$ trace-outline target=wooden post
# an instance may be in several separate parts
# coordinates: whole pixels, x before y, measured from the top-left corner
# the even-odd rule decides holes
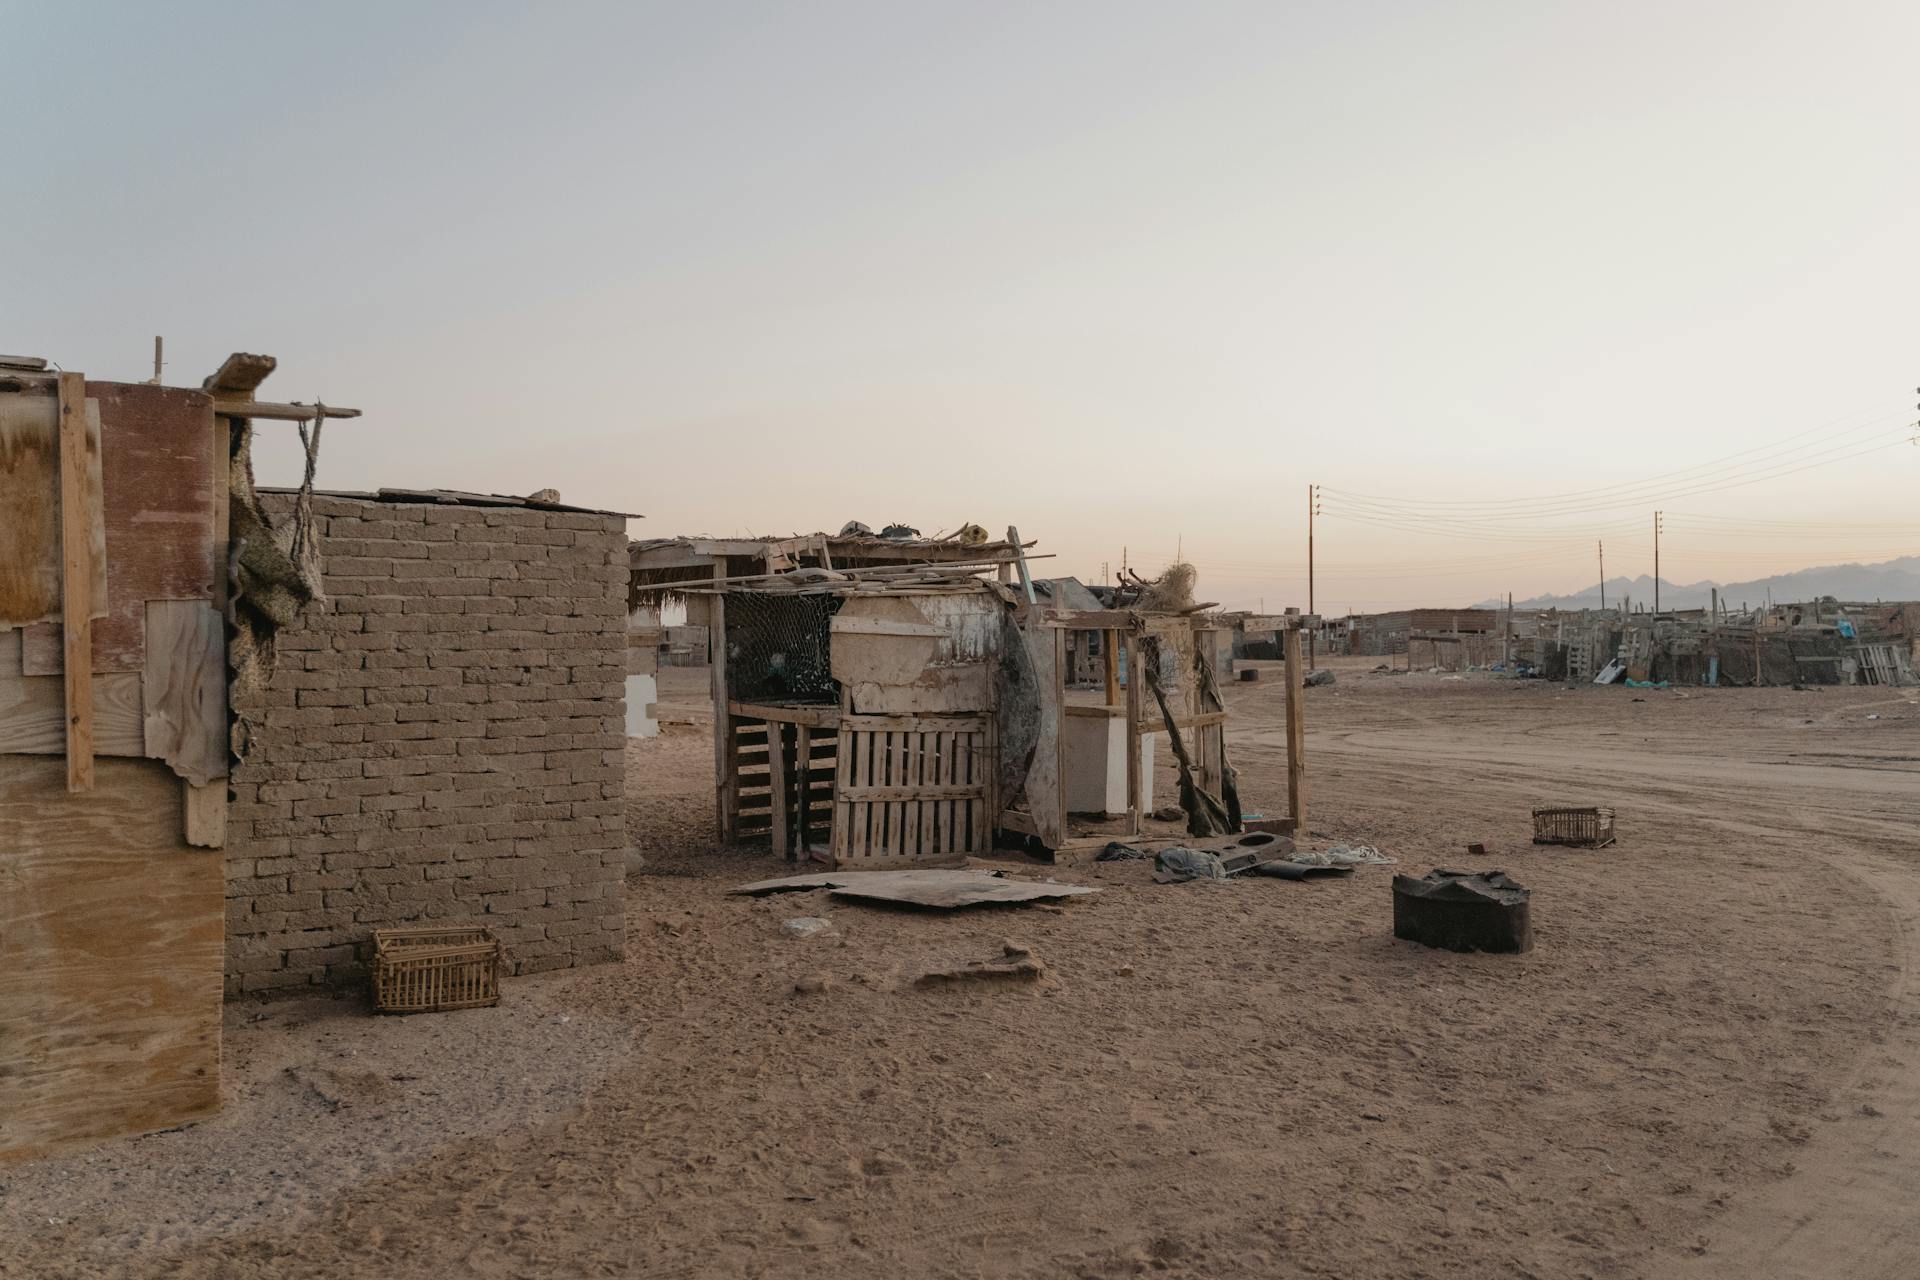
[[[68,783],[70,792],[91,791],[94,780],[92,660],[91,638],[93,593],[90,531],[94,515],[88,498],[87,432],[85,379],[82,373],[61,372],[58,376],[59,452],[62,570],[62,616]]]
[[[209,604],[222,616],[221,630],[224,638],[228,591],[228,561],[230,549],[230,482],[233,421],[218,414],[212,417],[212,519],[211,538],[216,558],[214,592]],[[223,775],[199,787],[183,778],[184,837],[187,843],[196,847],[221,848],[225,841],[229,781]],[[156,337],[156,384],[160,376],[160,338]]]
[[[772,852],[793,858],[789,840],[788,808],[790,799],[786,761],[786,724],[769,719],[766,723],[767,734],[770,817],[770,844]]]
[[[1142,683],[1139,673],[1139,649],[1133,632],[1114,633],[1124,637],[1126,663],[1125,740],[1127,775],[1127,796],[1128,834],[1138,836],[1143,829],[1145,781],[1141,764],[1141,747]]]
[[[726,666],[725,595],[717,593],[712,596],[709,624],[710,650],[710,684],[713,704],[716,802],[716,828],[719,842],[732,843],[736,826],[733,808],[734,790],[733,785],[736,756],[733,739],[732,718],[728,711],[728,690]],[[724,577],[727,564],[722,559],[715,567],[715,578]]]
[[[1120,632],[1113,630],[1106,630],[1101,633],[1104,676],[1104,690],[1103,703],[1110,707],[1119,705],[1119,661],[1117,648]]]
[[[1009,526],[1007,533],[1007,541],[1011,544],[1024,594],[1026,601],[1030,604],[1036,603],[1036,594],[1028,564],[1021,545],[1020,536],[1016,527]]]
[[[1287,692],[1286,707],[1286,728],[1289,813],[1293,821],[1295,838],[1301,838],[1305,836],[1307,819],[1304,744],[1304,691],[1300,635],[1298,629],[1290,627],[1285,631],[1284,650]]]
[[[1056,686],[1053,694],[1056,713],[1056,767],[1060,837],[1063,844],[1072,837],[1068,826],[1068,795],[1067,752],[1068,728],[1066,708],[1067,662],[1067,629],[1063,627],[1052,628],[1054,642]],[[1024,560],[1021,573],[1025,576]]]
[[[811,824],[810,820],[812,765],[812,732],[809,725],[801,724],[795,726],[795,784],[797,795],[796,845],[799,859],[811,858]]]

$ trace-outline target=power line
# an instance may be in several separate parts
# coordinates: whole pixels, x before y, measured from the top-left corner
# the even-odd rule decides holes
[[[1814,446],[1792,446],[1792,442],[1829,430],[1832,426],[1864,413],[1873,413],[1875,417],[1816,443],[1829,448],[1841,439],[1894,419],[1911,416],[1904,410],[1860,409],[1771,443],[1752,447],[1687,467],[1634,481],[1624,481],[1588,489],[1534,496],[1520,501],[1526,504],[1554,504],[1654,486],[1702,471],[1708,471],[1756,454],[1769,455],[1797,453]],[[1488,505],[1485,499],[1431,499],[1422,501],[1421,505],[1435,507],[1474,507]],[[1344,490],[1336,486],[1322,486],[1328,491],[1349,497],[1387,502],[1405,501],[1390,495],[1377,495]],[[1761,460],[1756,458],[1740,467],[1747,467]]]
[[[1781,465],[1769,470],[1748,474],[1735,474],[1720,481],[1665,492],[1641,494],[1618,501],[1602,501],[1584,506],[1563,506],[1545,511],[1514,507],[1506,514],[1485,514],[1474,517],[1471,524],[1497,529],[1503,523],[1538,519],[1551,515],[1570,515],[1637,508],[1672,499],[1725,491],[1788,476],[1885,451],[1920,439],[1903,426],[1898,437],[1831,456],[1802,460],[1800,465]],[[1404,517],[1423,517],[1439,521],[1451,518],[1444,512],[1427,512],[1412,504],[1396,508],[1369,503],[1358,505],[1374,514],[1395,514]],[[1324,491],[1335,500],[1332,514],[1339,514],[1340,493],[1330,488]]]

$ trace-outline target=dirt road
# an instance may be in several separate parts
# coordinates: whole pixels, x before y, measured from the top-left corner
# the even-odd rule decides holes
[[[1138,862],[1059,868],[1054,874],[1104,890],[1061,907],[936,915],[844,905],[814,894],[748,901],[724,891],[779,864],[710,847],[711,748],[696,726],[630,750],[633,837],[648,865],[630,884],[626,963],[516,982],[502,1008],[391,1023],[328,999],[229,1009],[228,1109],[195,1128],[0,1170],[0,1274],[28,1276],[918,1276],[1767,1277],[1911,1275],[1920,1119],[1915,982],[1920,890],[1920,695],[1883,690],[1634,692],[1349,670],[1309,696],[1313,832],[1376,845],[1416,873],[1436,865],[1501,866],[1534,889],[1535,951],[1519,958],[1441,954],[1392,940],[1386,870],[1335,883],[1156,886]],[[1280,812],[1284,799],[1278,687],[1234,685],[1232,743],[1250,805]],[[1598,854],[1528,844],[1528,806],[1552,799],[1608,801],[1621,810],[1622,844]],[[1032,948],[1051,973],[1037,985],[928,990],[912,982],[925,968],[997,952],[1006,939]],[[665,703],[696,705],[698,672],[668,671]],[[829,933],[794,938],[783,920],[824,916]]]

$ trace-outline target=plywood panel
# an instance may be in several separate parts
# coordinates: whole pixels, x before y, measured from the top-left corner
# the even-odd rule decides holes
[[[147,602],[146,665],[142,678],[146,754],[166,761],[180,776],[201,787],[228,772],[228,744],[224,621],[210,604],[193,601],[156,600]]]
[[[65,690],[60,676],[29,677],[0,673],[0,753],[64,754],[66,750]],[[122,673],[96,677],[92,682],[94,753],[101,755],[142,757],[148,754],[144,737],[144,713],[140,675]],[[5,666],[4,646],[0,646],[0,667]]]
[[[150,761],[100,760],[93,792],[68,794],[63,761],[0,755],[0,1040],[0,1161],[20,1158],[62,1143],[171,1126],[217,1107],[223,952],[223,855],[190,849],[182,840],[181,784],[165,767]]]
[[[99,407],[106,545],[110,559],[103,572],[107,593],[104,614],[93,630],[94,670],[129,673],[143,668],[147,600],[214,600],[216,596],[213,459],[215,439],[211,398],[199,391],[136,384],[88,383],[89,399]],[[59,627],[41,624],[28,630],[22,659],[28,675],[55,675],[64,671]]]
[[[46,387],[0,394],[0,627],[16,627],[61,617],[59,422],[58,401],[50,381]],[[87,457],[83,477],[91,499],[90,511],[99,513],[103,482],[99,403],[87,401]],[[103,524],[97,518],[90,523],[90,556],[94,617],[104,616],[108,609]]]

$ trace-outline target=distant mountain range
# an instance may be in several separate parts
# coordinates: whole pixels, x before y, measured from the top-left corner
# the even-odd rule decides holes
[[[1920,554],[1873,564],[1850,564],[1812,568],[1750,581],[1722,584],[1706,581],[1678,585],[1662,578],[1660,586],[1662,608],[1695,608],[1709,605],[1713,588],[1718,586],[1724,608],[1763,604],[1770,598],[1777,603],[1802,602],[1829,595],[1845,601],[1920,600]],[[1614,608],[1629,598],[1637,606],[1651,606],[1654,583],[1648,575],[1633,578],[1617,577],[1605,583],[1606,604]],[[1599,607],[1601,591],[1598,585],[1570,595],[1546,595],[1514,602],[1517,609],[1578,609]],[[1488,609],[1505,608],[1505,600],[1485,600],[1472,607]]]

